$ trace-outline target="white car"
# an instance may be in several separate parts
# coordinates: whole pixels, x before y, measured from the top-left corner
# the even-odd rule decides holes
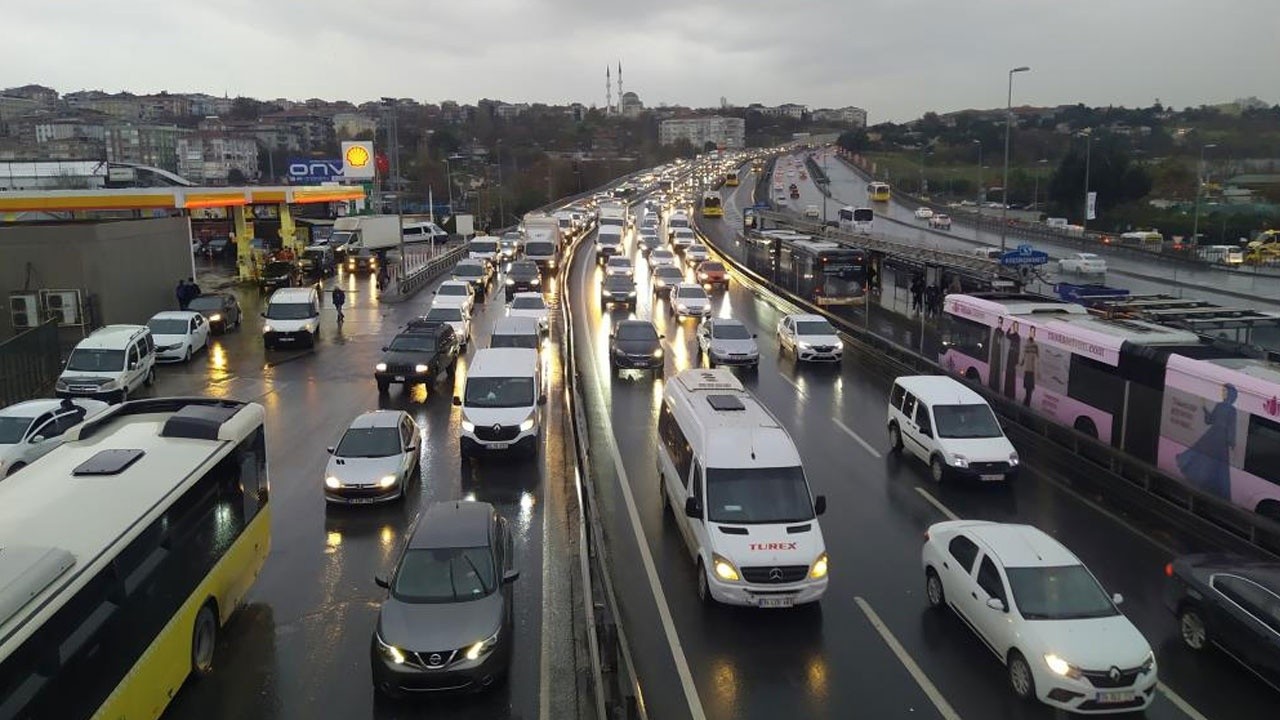
[[[34,462],[61,444],[64,432],[83,421],[97,415],[110,407],[106,402],[86,398],[40,399],[21,402],[0,409],[0,478],[8,477],[24,467]]]
[[[914,211],[915,218],[924,220],[928,220],[934,217],[934,212],[930,207],[921,206]]]
[[[403,499],[406,485],[419,475],[419,432],[415,422],[407,413],[397,410],[379,410],[361,414],[351,423],[336,446],[328,448],[330,456],[325,472],[324,493],[326,501],[334,503],[360,504]]]
[[[1093,253],[1076,253],[1059,260],[1059,272],[1064,273],[1071,273],[1093,275],[1105,274],[1107,270],[1107,264],[1105,259]]]
[[[689,246],[685,249],[684,258],[687,264],[691,266],[695,266],[709,258],[709,252],[707,247],[701,243],[697,243]]]
[[[696,333],[699,348],[709,367],[713,368],[718,365],[745,366],[755,369],[759,364],[759,349],[754,335],[741,321],[734,319],[709,317],[701,322]]]
[[[952,608],[1006,667],[1010,688],[1019,699],[1039,701],[1062,710],[1090,713],[1141,711],[1153,701],[1157,683],[1156,661],[1148,641],[1116,607],[1124,600],[1119,594],[1108,596],[1092,573],[1068,549],[1044,532],[1032,526],[961,520],[936,523],[928,529],[922,553],[926,598],[932,608]]]
[[[458,305],[444,304],[438,305],[433,303],[421,319],[445,322],[451,325],[459,341],[460,348],[465,350],[469,343],[471,336],[471,315]]]
[[[207,347],[210,333],[208,322],[199,311],[163,311],[154,315],[147,323],[154,341],[157,361],[189,361],[194,354]]]
[[[840,362],[842,358],[843,344],[835,328],[822,316],[807,314],[788,314],[780,319],[777,328],[777,334],[781,351],[790,352],[800,361],[815,361]]]
[[[673,288],[670,295],[670,313],[679,317],[705,317],[711,314],[711,302],[705,291],[700,285],[693,283],[680,283]]]
[[[950,217],[945,214],[935,214],[927,220],[929,227],[935,229],[950,230],[952,222]]]
[[[539,326],[539,330],[545,334],[549,329],[549,309],[541,293],[533,292],[520,292],[514,294],[506,313],[508,317],[527,317],[536,320]]]
[[[810,204],[805,206],[804,213],[805,217],[812,218],[819,218],[821,213],[818,205]]]
[[[696,243],[697,239],[694,231],[690,228],[676,228],[672,238],[672,245],[677,251],[681,251]]]
[[[434,293],[433,305],[442,307],[451,305],[460,307],[468,316],[474,312],[475,295],[471,283],[459,280],[449,280],[441,283]]]
[[[671,250],[662,248],[653,250],[649,255],[648,260],[651,269],[664,266],[674,267],[678,267],[678,261],[675,255]]]
[[[606,263],[604,269],[606,275],[624,275],[630,277],[634,277],[634,267],[630,258],[614,256],[610,258]]]

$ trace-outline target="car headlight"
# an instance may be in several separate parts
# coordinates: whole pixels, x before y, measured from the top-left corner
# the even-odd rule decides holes
[[[968,459],[964,456],[960,455],[955,455],[952,460],[952,466],[964,468],[968,467],[969,463]]]
[[[530,430],[534,427],[536,423],[535,418],[530,417],[525,420],[519,425],[519,432],[526,432]]]
[[[654,358],[661,358],[663,355],[663,348],[656,348],[652,354]]]
[[[118,381],[112,380],[102,384],[100,387],[101,390],[112,390],[116,389],[119,385]]]
[[[325,478],[325,482],[326,486],[332,489],[337,489],[342,487],[342,483],[337,477],[333,476],[329,476]]]
[[[514,285],[515,283],[514,279],[508,277],[505,282],[506,285]]]
[[[379,372],[383,372],[387,370],[388,365],[384,362],[380,362],[375,365],[375,370]]]
[[[315,327],[312,322],[307,322],[303,324],[303,329],[307,332],[312,332]]]
[[[540,281],[541,282],[539,277],[534,277],[530,282],[531,285],[540,285]]]
[[[263,327],[263,332],[265,333],[269,333],[273,331],[272,326],[266,323]]]
[[[813,345],[809,342],[797,340],[796,344],[798,348],[806,350],[812,349]]]
[[[211,322],[218,322],[222,320],[222,315],[217,313],[210,315],[209,320]]]
[[[1076,679],[1081,676],[1080,669],[1069,663],[1057,655],[1052,653],[1044,654],[1044,660],[1048,668],[1054,673],[1060,676]]]
[[[405,663],[405,652],[395,646],[385,642],[376,632],[375,639],[380,653],[387,659],[398,665]]]
[[[415,372],[420,373],[425,373],[429,371],[429,366],[425,364],[415,364]]]
[[[688,312],[688,306],[682,303],[675,303],[675,309],[680,312]]]
[[[461,421],[461,428],[466,432],[474,432],[475,428],[475,424],[465,419]]]
[[[740,576],[734,565],[728,560],[719,554],[713,553],[712,558],[712,563],[715,574],[721,579],[725,581],[736,581],[740,580]]]
[[[492,651],[497,644],[501,628],[499,628],[489,637],[468,647],[464,654],[465,658],[472,661],[476,660]]]
[[[826,577],[828,573],[828,556],[826,552],[822,552],[814,562],[811,567],[809,575],[811,579],[821,579]]]
[[[1017,466],[1019,463],[1019,457],[1016,451],[1010,453],[1008,461],[1011,466]]]
[[[67,383],[60,379],[55,382],[55,388],[58,390],[63,390],[65,391],[68,387]]]
[[[397,480],[397,476],[393,474],[381,476],[378,482],[379,487],[384,488],[388,488],[395,484]]]
[[[1140,673],[1145,674],[1151,672],[1155,666],[1155,659],[1154,652],[1150,652],[1140,667]]]
[[[628,292],[628,295],[631,297],[635,297],[637,293],[636,292],[635,290],[632,290]]]
[[[704,280],[708,279],[708,275],[705,273],[699,273],[698,275],[699,279]]]

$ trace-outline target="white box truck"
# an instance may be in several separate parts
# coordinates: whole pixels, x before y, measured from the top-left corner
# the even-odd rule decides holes
[[[401,234],[400,217],[395,215],[366,215],[336,218],[329,243],[337,252],[351,254],[361,249],[376,250],[384,250],[400,246]]]
[[[528,213],[523,220],[525,243],[537,240],[541,240],[553,242],[557,250],[562,249],[564,238],[557,218],[543,213]]]

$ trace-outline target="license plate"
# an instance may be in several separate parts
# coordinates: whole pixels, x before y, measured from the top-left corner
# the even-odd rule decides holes
[[[376,498],[368,497],[358,497],[354,498],[349,498],[348,501],[352,504],[369,504],[375,502]]]
[[[492,443],[487,446],[489,450],[505,450],[509,448],[509,443],[501,442],[503,443]]]
[[[985,474],[980,476],[981,480],[986,482],[999,481],[1003,480],[1005,476],[998,474]]]
[[[280,336],[276,339],[281,342],[291,342],[295,341],[295,338],[290,336]]]
[[[405,378],[404,376],[395,376],[395,381],[398,382],[402,382],[406,379]]]
[[[1121,691],[1099,692],[1097,702],[1105,704],[1124,703],[1133,701],[1136,697],[1136,693],[1130,690],[1128,691]]]
[[[757,599],[757,605],[761,608],[789,608],[793,606],[793,599],[789,596],[784,597],[763,597]]]

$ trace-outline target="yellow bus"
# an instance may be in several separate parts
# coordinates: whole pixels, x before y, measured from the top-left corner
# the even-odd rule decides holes
[[[738,175],[736,172],[726,173],[724,185],[730,187],[738,187],[740,183]]]
[[[11,581],[0,589],[0,718],[147,720],[158,718],[189,675],[203,676],[212,672],[218,633],[256,580],[270,549],[270,515],[263,408],[258,404],[199,398],[164,398],[126,402],[80,425],[58,429],[65,443],[0,484],[0,576]]]
[[[723,217],[723,210],[721,198],[717,193],[709,192],[704,194],[700,205],[701,215],[706,218],[719,217]]]
[[[875,181],[877,182],[872,182],[867,185],[867,193],[870,200],[876,202],[888,202],[891,196],[890,185],[887,183]]]

